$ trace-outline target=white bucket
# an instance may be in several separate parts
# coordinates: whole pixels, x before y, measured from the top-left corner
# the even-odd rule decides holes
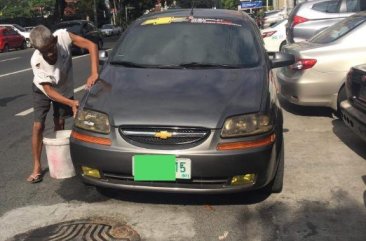
[[[69,139],[71,134],[71,130],[60,130],[62,131],[57,131],[50,137],[44,137],[43,142],[45,146],[48,163],[50,174],[50,176],[54,178],[59,179],[67,178],[75,176],[75,170],[71,160],[70,150],[69,143]]]

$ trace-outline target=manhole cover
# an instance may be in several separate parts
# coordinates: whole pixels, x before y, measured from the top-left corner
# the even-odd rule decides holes
[[[127,225],[104,219],[99,218],[95,219],[91,219],[77,220],[59,223],[29,231],[29,232],[17,235],[7,241],[90,241],[136,241],[140,241],[140,237],[137,232]]]

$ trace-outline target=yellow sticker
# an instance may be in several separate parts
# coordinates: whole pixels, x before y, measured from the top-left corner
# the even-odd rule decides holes
[[[146,25],[150,24],[154,25],[169,24],[172,22],[173,17],[164,17],[162,18],[152,19],[144,21],[142,24],[142,25]]]
[[[158,25],[169,24],[173,22],[174,23],[186,21],[187,18],[182,17],[178,18],[172,17],[164,17],[160,18],[152,19],[144,21],[141,25],[150,25],[148,24],[154,25]]]

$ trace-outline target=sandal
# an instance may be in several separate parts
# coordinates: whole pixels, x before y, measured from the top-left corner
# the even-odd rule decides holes
[[[42,174],[37,174],[33,175],[34,174],[30,175],[27,179],[27,182],[32,183],[37,183],[42,181],[43,179]]]

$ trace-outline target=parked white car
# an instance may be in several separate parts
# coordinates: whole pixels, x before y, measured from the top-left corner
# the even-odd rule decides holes
[[[272,52],[281,51],[282,47],[287,44],[286,43],[286,30],[287,18],[276,23],[270,27],[265,29],[261,30],[262,37],[264,41],[266,50]]]
[[[266,12],[265,11],[263,22],[263,28],[271,27],[270,26],[270,25],[282,20],[286,18],[287,18],[287,10],[285,9],[281,9],[283,10],[274,10]]]
[[[30,39],[29,38],[29,33],[30,35],[29,31],[28,31],[24,28],[17,24],[0,24],[0,26],[9,27],[13,29],[13,30],[17,32],[25,38],[27,47],[31,47]]]

